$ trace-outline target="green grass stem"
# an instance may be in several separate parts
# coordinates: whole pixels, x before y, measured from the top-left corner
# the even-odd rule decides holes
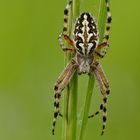
[[[63,128],[64,126],[63,133],[63,139],[66,140],[76,140],[77,118],[77,91],[78,87],[77,70],[74,74],[72,79],[70,83],[67,88],[66,92],[64,96],[64,123]],[[79,0],[73,0],[72,5],[72,7],[70,11],[69,18],[69,28],[68,26],[69,32],[69,36],[71,36],[71,31],[73,24],[74,23],[76,18],[79,14]],[[68,54],[66,60],[67,64],[71,59],[71,55],[69,54]]]
[[[86,130],[86,126],[88,121],[88,117],[90,106],[93,92],[94,84],[95,81],[94,76],[90,75],[89,78],[88,86],[87,89],[87,93],[85,102],[84,111],[82,122],[80,133],[79,140],[84,140],[84,138]],[[106,21],[106,9],[105,0],[100,0],[99,8],[98,19],[98,25],[100,37],[99,40],[100,43],[102,41],[105,29]]]
[[[63,134],[64,140],[76,140],[77,130],[77,95],[78,85],[77,72],[75,72],[71,81],[67,88],[67,90],[64,97],[64,127]],[[93,91],[95,80],[93,75],[90,75],[89,78],[88,84],[86,97],[85,102],[84,111],[83,115],[81,128],[80,131],[79,140],[83,140],[85,135],[87,122],[88,122],[88,116],[91,102]],[[106,11],[105,0],[100,0],[99,8],[98,21],[98,25],[100,37],[99,41],[101,42],[103,38],[106,21]],[[70,37],[72,32],[72,28],[76,19],[79,15],[80,8],[80,4],[79,0],[73,0],[73,2],[69,17],[69,35]],[[71,56],[69,53],[66,57],[66,62],[68,62],[71,60]],[[97,3],[99,2],[98,0]]]
[[[95,80],[93,75],[90,75],[89,78],[87,90],[86,100],[85,101],[84,112],[83,116],[81,129],[80,134],[79,140],[83,140],[84,138],[86,127],[88,119],[88,115],[90,107],[92,97],[94,84]]]

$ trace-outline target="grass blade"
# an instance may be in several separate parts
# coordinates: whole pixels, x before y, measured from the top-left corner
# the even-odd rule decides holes
[[[88,120],[88,115],[90,107],[91,99],[93,93],[94,83],[95,81],[94,76],[90,75],[89,78],[88,86],[87,89],[87,93],[85,102],[84,111],[82,122],[81,129],[80,133],[79,140],[83,140],[84,138],[85,133],[86,131],[86,127]],[[100,0],[99,8],[98,19],[98,23],[99,33],[100,35],[99,42],[102,42],[103,37],[105,29],[106,21],[106,9],[105,0]],[[96,0],[98,4],[99,1]]]
[[[77,72],[75,72],[71,81],[67,88],[67,90],[64,96],[64,106],[65,104],[64,111],[64,122],[63,139],[66,140],[76,140],[76,134],[77,130],[76,132],[77,126],[77,93],[78,85]],[[73,24],[74,23],[76,19],[79,14],[79,0],[73,0],[72,5],[72,6],[69,17],[69,36],[70,36],[72,32],[71,33]],[[66,56],[67,62],[71,60],[71,55],[69,54]]]

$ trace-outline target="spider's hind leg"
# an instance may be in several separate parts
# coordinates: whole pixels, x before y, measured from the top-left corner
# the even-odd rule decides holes
[[[102,81],[102,82],[105,87],[107,96],[110,92],[110,89],[108,80],[103,70],[102,66],[98,63],[98,65],[96,65],[96,69],[98,72]],[[102,112],[103,108],[101,103],[99,110],[98,110],[93,114],[87,117],[90,118],[95,117],[97,115],[101,112]]]
[[[99,114],[101,111],[102,113],[102,105],[101,103],[99,110],[98,110],[94,113],[93,114],[88,116],[88,118],[92,118]]]
[[[59,77],[55,85],[54,89],[55,93],[54,98],[55,98],[54,105],[54,113],[53,126],[52,133],[54,136],[54,131],[57,117],[59,116],[57,115],[61,115],[61,114],[59,110],[59,105],[61,94],[64,89],[68,84],[72,77],[77,67],[78,67],[75,61],[72,59],[71,61],[66,67]]]
[[[108,81],[107,76],[106,76],[102,67],[99,62],[97,66],[96,65],[96,70],[97,70],[100,76],[104,86],[105,86],[106,90],[106,91],[107,96],[110,92],[109,82]]]
[[[95,67],[94,65],[92,68],[93,75],[94,74],[99,85],[100,90],[103,98],[102,100],[102,104],[100,105],[100,109],[94,114],[90,116],[89,117],[89,118],[93,117],[98,114],[100,113],[98,112],[102,112],[103,118],[102,117],[103,121],[103,126],[101,135],[105,134],[104,133],[105,127],[106,127],[107,113],[107,107],[106,109],[108,99],[108,95],[110,91],[108,81],[103,71],[103,69],[102,69],[100,64],[98,62]]]

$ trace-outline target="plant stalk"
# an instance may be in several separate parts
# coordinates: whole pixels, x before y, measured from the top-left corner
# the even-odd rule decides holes
[[[69,101],[69,110],[68,114],[69,112],[68,118],[69,116],[69,123],[68,127],[70,128],[68,128],[69,132],[69,139],[67,140],[76,140],[77,126],[77,99],[78,81],[77,70],[74,74],[70,84],[71,90],[70,88]],[[73,27],[74,24],[76,19],[79,14],[79,4],[80,6],[79,0],[73,0],[72,5],[72,21],[71,26]],[[72,31],[71,29],[71,33],[72,35]]]
[[[65,140],[76,140],[77,118],[77,91],[78,87],[77,70],[74,74],[72,79],[70,83],[67,88],[66,92],[64,96],[64,106],[65,104],[64,111],[64,121],[63,138]],[[76,18],[79,14],[79,0],[73,0],[72,5],[72,7],[69,16],[69,27],[68,25],[69,32],[69,36],[71,36],[72,32],[73,23],[74,23]],[[68,54],[66,60],[67,64],[71,59],[71,54]]]
[[[79,140],[83,140],[84,139],[85,131],[88,119],[88,115],[90,107],[92,97],[94,84],[95,80],[93,75],[90,75],[89,78],[87,92],[86,98],[85,102],[84,111],[82,122],[81,130]]]
[[[95,81],[94,76],[90,75],[89,78],[88,86],[87,91],[86,99],[85,101],[84,112],[82,122],[81,129],[80,133],[79,140],[83,140],[85,135],[86,127],[88,119],[88,115],[90,107],[92,94],[93,94],[93,90]],[[106,22],[106,12],[107,14],[106,9],[105,0],[100,0],[98,20],[98,25],[100,37],[99,38],[99,42],[102,42],[104,34]]]

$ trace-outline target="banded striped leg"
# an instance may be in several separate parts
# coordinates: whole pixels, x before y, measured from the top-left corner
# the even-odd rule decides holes
[[[103,58],[105,55],[109,46],[109,40],[108,42],[109,38],[109,33],[111,25],[112,20],[111,13],[110,9],[109,2],[108,0],[105,0],[106,4],[107,14],[107,20],[105,30],[103,41],[102,43],[97,46],[96,51],[97,55],[101,58]]]
[[[92,115],[88,116],[88,118],[92,118],[99,114],[101,111],[102,113],[103,107],[103,105],[101,103],[99,110],[98,110],[94,113]],[[100,73],[100,75],[103,75],[99,78],[103,78],[102,80],[103,82],[103,80],[106,81],[108,80],[104,79],[104,77],[106,77],[104,74],[103,69]],[[97,68],[101,65],[98,63],[96,65],[96,70],[99,71],[99,68]],[[104,82],[101,84],[106,83]]]
[[[109,84],[106,76],[103,70],[101,65],[98,63],[96,66],[96,70],[97,70],[101,78],[103,83],[106,88],[106,94],[109,95],[110,91]],[[101,103],[99,110],[97,111],[93,114],[87,117],[90,118],[91,118],[99,114],[102,110],[102,105]]]
[[[109,96],[110,90],[109,83],[107,78],[101,65],[98,63],[98,65],[96,67],[97,70],[100,75],[103,82],[106,88],[106,92]]]
[[[57,116],[58,118],[59,112],[59,103],[61,95],[61,94],[64,89],[68,84],[72,77],[77,67],[77,65],[75,61],[73,60],[71,60],[71,61],[66,67],[59,77],[56,83],[54,88],[55,94],[54,99],[55,97],[54,106],[54,113],[53,126],[52,133],[54,136],[54,132]]]
[[[101,92],[103,97],[103,101],[101,105],[100,106],[100,110],[98,111],[94,114],[93,115],[93,117],[101,112],[103,113],[103,126],[101,135],[105,134],[104,133],[104,130],[106,125],[107,115],[107,109],[106,108],[108,95],[108,91],[109,91],[107,87],[105,86],[102,75],[104,73],[100,73],[100,71],[98,69],[98,64],[93,70],[93,72],[99,85],[100,89]],[[92,117],[92,115],[90,116],[88,117]],[[97,70],[96,68],[97,66]]]
[[[66,7],[64,11],[64,23],[63,32],[59,34],[61,35],[58,36],[58,40],[59,44],[61,47],[63,51],[74,51],[75,50],[74,47],[74,43],[72,39],[68,36],[68,18],[70,7],[72,3],[72,0],[70,0],[66,6]],[[73,48],[69,48],[65,47],[63,40],[63,37],[72,47],[73,45]]]

